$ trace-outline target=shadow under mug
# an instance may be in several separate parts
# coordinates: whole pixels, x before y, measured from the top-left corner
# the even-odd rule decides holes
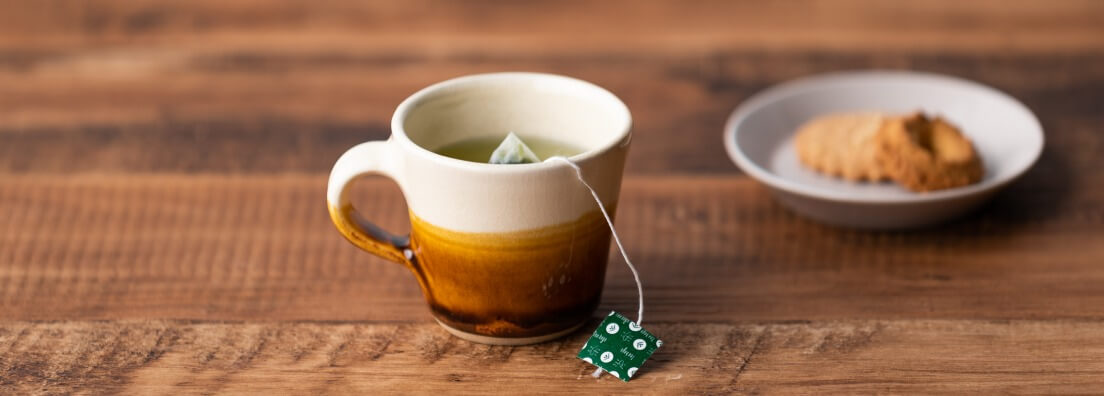
[[[427,87],[400,103],[392,119],[392,136],[386,141],[365,142],[350,149],[338,159],[329,178],[327,199],[332,222],[350,242],[371,253],[403,265],[413,272],[436,320],[453,334],[467,340],[487,344],[516,345],[540,342],[561,336],[578,328],[596,309],[601,296],[609,252],[610,234],[596,203],[569,166],[561,162],[503,165],[469,162],[439,155],[432,151],[459,141],[482,137],[503,137],[510,132],[568,143],[585,150],[572,158],[613,216],[617,203],[625,159],[631,138],[631,116],[625,104],[607,90],[579,79],[539,73],[495,73],[460,77]],[[370,174],[388,176],[400,186],[410,211],[411,235],[397,238],[361,218],[349,201],[347,187],[357,177]]]

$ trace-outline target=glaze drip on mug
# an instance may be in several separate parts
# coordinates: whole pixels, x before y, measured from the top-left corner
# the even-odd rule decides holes
[[[502,233],[474,233],[450,230],[433,225],[411,213],[411,249],[417,258],[415,274],[422,277],[423,292],[436,318],[444,324],[458,330],[502,337],[527,337],[569,329],[585,321],[598,305],[604,281],[611,235],[600,212],[594,210],[571,222],[537,229]]]

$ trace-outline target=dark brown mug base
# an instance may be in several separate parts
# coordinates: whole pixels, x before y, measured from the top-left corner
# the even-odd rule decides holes
[[[534,344],[552,340],[565,336],[579,329],[585,322],[585,320],[566,329],[543,335],[528,337],[495,337],[467,332],[454,328],[435,318],[440,325],[447,331],[455,336],[468,341],[483,344],[493,345],[514,346]]]

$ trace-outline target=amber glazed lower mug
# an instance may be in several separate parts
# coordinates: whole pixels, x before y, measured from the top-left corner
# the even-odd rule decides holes
[[[416,278],[436,320],[452,334],[474,342],[505,345],[529,344],[552,339],[576,330],[594,311],[600,300],[609,253],[610,233],[596,203],[569,166],[561,162],[501,165],[464,161],[437,154],[433,150],[468,139],[503,137],[509,132],[567,143],[583,151],[570,157],[610,211],[615,210],[631,133],[631,117],[626,106],[611,92],[587,82],[563,76],[533,73],[493,73],[455,78],[423,89],[401,103],[393,116],[389,140],[358,144],[340,156],[330,175],[327,199],[334,226],[353,244],[371,253],[406,266]],[[408,238],[391,235],[361,218],[347,196],[347,186],[362,175],[382,175],[393,179],[403,192],[410,212],[411,232]]]

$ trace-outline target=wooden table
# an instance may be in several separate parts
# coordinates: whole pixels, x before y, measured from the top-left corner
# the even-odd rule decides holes
[[[714,2],[652,1],[550,2],[348,2],[187,0],[108,2],[7,2],[0,7],[0,393],[267,394],[378,393],[892,393],[1097,392],[1104,388],[1104,5],[1098,1],[863,1]],[[466,73],[529,69],[573,75],[607,87],[628,102],[637,123],[617,220],[646,286],[647,327],[667,342],[631,383],[588,376],[593,367],[574,358],[589,330],[536,346],[492,347],[457,340],[433,323],[413,278],[402,268],[357,251],[331,228],[323,201],[327,172],[339,153],[359,142],[387,137],[390,113],[405,96],[431,83]],[[775,83],[818,72],[862,68],[915,69],[953,74],[991,84],[1021,99],[1039,115],[1047,134],[1047,148],[1035,168],[983,210],[952,224],[920,231],[876,233],[829,228],[792,215],[731,164],[720,144],[722,121],[744,98]],[[356,202],[393,231],[408,228],[398,187],[380,178],[360,182]],[[635,310],[635,287],[622,263],[613,261],[599,312]]]

